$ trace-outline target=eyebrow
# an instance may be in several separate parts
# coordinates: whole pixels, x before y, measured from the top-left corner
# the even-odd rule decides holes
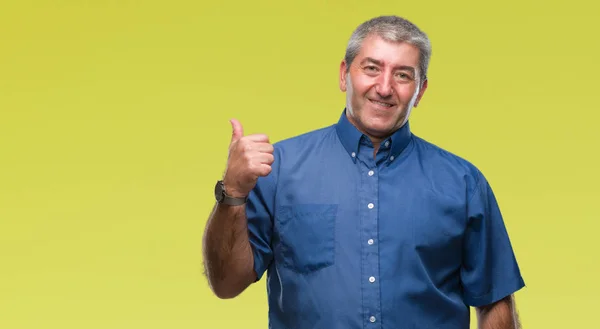
[[[384,66],[383,62],[380,61],[376,59],[369,57],[367,57],[361,61],[361,64],[364,64],[366,62],[370,62],[380,66]],[[411,66],[401,65],[402,66],[398,66],[394,67],[394,69],[405,70],[411,71],[412,74],[416,74],[416,72],[415,68]]]

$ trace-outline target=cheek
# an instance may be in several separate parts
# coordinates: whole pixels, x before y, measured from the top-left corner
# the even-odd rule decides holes
[[[417,89],[414,87],[407,87],[405,88],[399,88],[398,90],[398,94],[401,101],[401,102],[406,103],[410,102],[417,94]]]
[[[355,96],[359,98],[364,96],[372,86],[372,82],[370,80],[363,77],[357,77],[352,80],[351,86]]]
[[[361,105],[364,104],[364,97],[363,95],[359,90],[353,89],[353,91],[351,99],[354,106],[356,107]]]

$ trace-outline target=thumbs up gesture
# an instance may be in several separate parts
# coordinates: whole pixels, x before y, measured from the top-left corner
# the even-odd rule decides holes
[[[271,165],[274,161],[273,151],[274,147],[269,142],[268,135],[259,134],[244,136],[242,125],[236,119],[230,120],[233,129],[231,141],[229,147],[229,152],[224,179],[224,183],[227,194],[234,197],[246,197],[255,186],[259,176],[267,176],[271,171]]]

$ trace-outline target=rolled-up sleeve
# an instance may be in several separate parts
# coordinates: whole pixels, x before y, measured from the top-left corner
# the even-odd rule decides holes
[[[466,304],[475,307],[491,304],[515,292],[525,286],[505,225],[504,221],[495,196],[488,182],[479,171],[468,203],[467,216],[468,223],[465,235],[463,251],[463,262],[461,270],[461,278],[464,291],[463,298]]]
[[[264,177],[259,177],[256,185],[249,194],[246,206],[246,214],[248,225],[248,231],[250,244],[252,248],[254,259],[254,267],[257,277],[257,281],[259,281],[269,266],[273,258],[273,252],[271,246],[271,241],[273,229],[273,219],[275,196],[276,191],[279,160],[278,161],[277,148],[274,153],[275,161],[272,165],[272,170],[270,174]]]

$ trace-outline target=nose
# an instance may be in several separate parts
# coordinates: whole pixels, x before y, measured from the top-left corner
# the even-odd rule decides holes
[[[376,87],[376,91],[380,97],[384,98],[388,97],[392,95],[393,91],[391,80],[388,76],[387,74],[383,74],[379,76]]]

